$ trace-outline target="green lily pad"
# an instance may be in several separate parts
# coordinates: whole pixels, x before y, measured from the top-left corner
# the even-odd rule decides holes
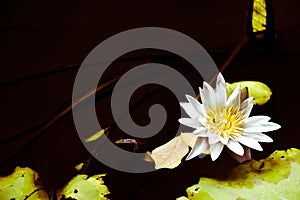
[[[188,188],[187,190],[188,197],[181,197],[177,200],[182,200],[186,199],[193,200],[249,200],[255,199],[258,200],[265,200],[269,199],[276,200],[294,200],[300,198],[300,150],[298,149],[292,148],[285,151],[281,151],[277,150],[267,158],[259,161],[253,160],[240,165],[234,169],[226,180],[220,180],[209,178],[200,178],[199,183]]]
[[[0,199],[3,200],[25,200],[23,199],[32,200],[47,200],[49,199],[46,191],[42,189],[38,181],[38,173],[27,167],[23,168],[19,167],[16,167],[13,173],[5,177],[0,177]]]
[[[105,195],[109,194],[108,188],[104,185],[104,180],[103,182],[102,177],[106,175],[105,174],[93,175],[95,176],[88,177],[88,175],[82,174],[76,176],[68,182],[68,184],[59,191],[57,192],[57,196],[59,200],[64,199],[68,199],[66,198],[77,200],[107,200],[107,196],[106,198]]]

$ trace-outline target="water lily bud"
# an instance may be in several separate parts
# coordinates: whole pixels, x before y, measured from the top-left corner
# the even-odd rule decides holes
[[[241,89],[245,88],[246,87],[248,88],[249,96],[249,97],[251,96],[254,98],[253,103],[254,104],[262,105],[266,103],[269,100],[272,93],[269,87],[265,84],[261,82],[255,81],[239,81],[241,82],[236,82],[229,84],[231,83],[226,83],[227,91],[227,95],[230,96],[230,95],[234,90],[237,86],[237,85],[241,85]]]

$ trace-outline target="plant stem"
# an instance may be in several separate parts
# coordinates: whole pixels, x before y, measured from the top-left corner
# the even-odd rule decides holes
[[[238,55],[242,49],[247,43],[249,41],[249,37],[247,35],[243,37],[243,38],[238,44],[228,58],[225,62],[220,69],[220,73],[223,73],[225,70],[232,62]],[[209,84],[212,84],[216,79],[218,75],[217,73],[210,81]],[[200,100],[200,95],[199,93],[196,97],[197,100]]]
[[[95,89],[90,91],[86,94],[72,103],[59,113],[53,117],[51,118],[45,123],[38,128],[37,129],[32,139],[28,141],[24,144],[11,156],[5,161],[1,164],[1,167],[4,167],[12,159],[18,154],[25,148],[29,146],[41,136],[45,131],[51,127],[58,121],[61,119],[75,107],[82,102],[89,98],[94,94],[99,91],[107,88],[115,83],[121,77],[120,75],[100,85]],[[5,141],[10,140],[10,138],[5,140]],[[26,130],[27,133],[30,130]],[[0,142],[3,143],[3,141]]]

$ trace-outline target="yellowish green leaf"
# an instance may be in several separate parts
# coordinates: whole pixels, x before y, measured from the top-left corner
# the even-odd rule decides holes
[[[107,129],[108,128],[104,129],[103,129],[97,132],[88,138],[84,140],[86,141],[84,142],[90,142],[96,140],[102,136],[105,132]]]
[[[252,96],[254,100],[253,103],[255,104],[262,105],[266,103],[270,98],[270,97],[272,94],[271,89],[265,84],[261,82],[255,81],[239,81],[241,82],[236,82],[229,84],[231,83],[226,83],[227,88],[227,92],[228,96],[232,93],[235,88],[240,84],[242,89],[246,87],[248,88],[249,96],[249,97]]]
[[[104,174],[95,175],[90,177],[86,175],[82,174],[74,177],[67,185],[57,192],[57,195],[58,199],[65,198],[72,198],[78,200],[88,200],[86,199],[95,200],[107,200],[107,196],[106,198],[105,195],[109,194],[108,188],[104,185],[104,180],[103,182],[102,177],[106,175]]]
[[[226,180],[220,180],[209,178],[201,178],[198,184],[192,186],[187,189],[188,199],[193,200],[230,200],[234,199],[245,200],[251,199],[262,200],[270,199],[275,200],[279,200],[283,199],[288,200],[292,200],[299,199],[300,195],[300,150],[293,148],[285,151],[276,151],[267,158],[259,161],[252,160],[235,168]]]
[[[39,176],[38,173],[27,167],[23,168],[19,167],[16,167],[13,173],[5,177],[0,177],[0,199],[3,200],[23,200],[27,197],[28,200],[49,200],[48,197],[47,192],[44,190],[42,188],[38,181]]]
[[[75,169],[78,171],[80,171],[82,168],[84,164],[85,163],[79,163],[79,164],[75,166]]]

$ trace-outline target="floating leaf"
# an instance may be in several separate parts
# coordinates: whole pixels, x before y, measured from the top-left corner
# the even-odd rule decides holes
[[[225,180],[219,180],[208,178],[201,178],[199,183],[187,189],[188,198],[191,200],[219,200],[246,199],[267,200],[265,199],[280,200],[282,199],[291,200],[299,199],[300,195],[300,150],[293,148],[286,151],[276,151],[267,158],[259,161],[253,160],[240,165],[233,170],[229,177]],[[183,200],[187,198],[182,197],[177,199]]]
[[[181,163],[181,159],[187,154],[189,150],[189,146],[193,147],[195,143],[197,136],[196,136],[191,133],[182,133],[181,135],[174,138],[170,141],[164,145],[160,146],[153,150],[151,156],[155,163],[155,167],[156,169],[165,168],[169,168],[171,169],[176,167]]]
[[[171,169],[176,167],[181,163],[181,159],[187,154],[189,150],[188,146],[184,141],[182,137],[178,136],[177,136],[167,143],[153,150],[151,156],[152,158],[155,162],[155,167],[156,169],[163,168],[169,168]]]
[[[177,200],[190,200],[186,197],[183,196],[176,199]]]
[[[84,140],[86,141],[84,142],[90,142],[96,140],[102,136],[105,132],[107,129],[108,128],[104,129],[103,129],[97,132],[88,138]]]
[[[106,200],[108,199],[104,196],[108,194],[109,194],[108,188],[104,185],[104,180],[103,182],[102,177],[106,175],[105,174],[101,174],[92,176],[88,178],[88,176],[86,175],[81,174],[76,176],[64,187],[59,191],[58,190],[57,195],[58,199],[62,199],[71,198],[78,200],[84,200],[88,199],[93,200]]]
[[[3,200],[23,200],[27,198],[29,200],[48,200],[48,196],[46,191],[42,189],[38,182],[38,173],[27,167],[23,168],[17,166],[12,174],[5,177],[0,177],[0,199]]]
[[[254,98],[253,103],[255,104],[262,105],[266,103],[269,100],[272,93],[269,87],[265,84],[261,82],[255,81],[239,81],[241,82],[236,82],[229,84],[231,83],[226,83],[227,91],[227,95],[229,96],[240,83],[242,89],[246,87],[248,88],[249,96],[251,96]]]
[[[182,137],[182,138],[187,145],[192,148],[192,146],[193,148],[197,139],[197,136],[191,133],[181,133],[180,137]]]
[[[189,147],[194,148],[194,146],[198,137],[198,136],[191,133],[181,133],[181,136],[185,142]],[[206,155],[210,154],[210,150],[208,150],[199,155],[200,158],[204,157]]]
[[[79,163],[79,164],[75,166],[75,169],[78,171],[80,171],[82,168],[84,164],[85,163]]]

